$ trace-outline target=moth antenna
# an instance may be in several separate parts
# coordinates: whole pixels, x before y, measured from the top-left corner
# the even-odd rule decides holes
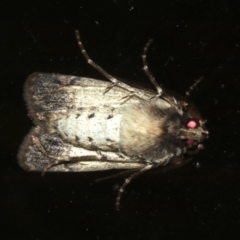
[[[158,96],[161,96],[162,94],[162,89],[157,82],[155,78],[151,73],[148,67],[147,60],[146,61],[147,51],[153,40],[151,39],[150,39],[145,46],[143,50],[143,56],[142,54],[143,64],[143,69],[146,74],[152,83],[155,87],[158,93]]]
[[[108,73],[106,71],[93,61],[91,59],[87,53],[83,45],[81,40],[79,31],[77,30],[75,30],[75,31],[77,42],[80,48],[81,52],[86,59],[88,63],[89,64],[97,70],[108,79],[113,83],[115,84],[119,81],[118,80]]]
[[[106,90],[104,93],[108,92],[111,89],[116,86],[118,86],[130,92],[130,95],[134,95],[142,99],[148,99],[142,92],[120,81],[111,75],[107,72],[101,67],[92,60],[87,53],[83,45],[81,40],[79,31],[77,30],[75,30],[75,31],[77,42],[81,51],[81,52],[87,61],[88,65],[89,64],[98,71],[109,80],[112,82],[112,85],[106,88]],[[161,90],[161,89],[159,86],[158,88]]]
[[[200,79],[195,80],[195,82],[191,85],[189,89],[185,94],[186,96],[190,96],[191,91],[195,89],[198,84],[205,78],[203,77],[198,78]]]
[[[126,177],[125,181],[121,187],[120,187],[117,198],[116,199],[116,209],[119,210],[121,197],[123,192],[124,192],[124,190],[129,183],[135,178],[147,171],[151,169],[152,168],[154,167],[151,165],[147,165],[147,166],[132,174],[127,178]]]

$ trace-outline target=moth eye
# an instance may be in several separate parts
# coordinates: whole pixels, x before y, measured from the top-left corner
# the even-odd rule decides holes
[[[195,119],[191,119],[187,122],[186,127],[189,128],[196,128],[200,125],[198,123]]]
[[[187,139],[185,142],[186,145],[191,146],[194,144],[194,140],[190,139]]]

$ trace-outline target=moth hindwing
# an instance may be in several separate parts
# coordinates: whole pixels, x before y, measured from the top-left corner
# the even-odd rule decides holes
[[[132,87],[112,76],[91,60],[83,46],[77,30],[76,35],[79,47],[87,62],[105,76],[110,82],[83,77],[56,74],[40,73],[34,73],[28,77],[25,85],[24,96],[29,110],[29,114],[35,125],[22,143],[18,155],[18,161],[21,167],[28,171],[77,172],[100,171],[114,169],[125,169],[131,173],[119,190],[116,206],[119,209],[121,195],[127,185],[131,180],[144,172],[157,167],[165,170],[178,167],[189,161],[189,156],[198,152],[202,147],[202,141],[208,137],[208,132],[204,126],[205,122],[195,107],[184,97],[170,93],[159,86],[147,66],[146,55],[151,40],[145,45],[142,57],[143,59],[144,71],[156,88],[156,93]],[[201,78],[190,87],[191,91],[198,83]],[[189,90],[186,95],[189,95]]]

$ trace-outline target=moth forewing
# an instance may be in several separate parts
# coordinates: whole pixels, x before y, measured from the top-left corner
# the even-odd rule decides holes
[[[67,160],[62,164],[55,165],[48,169],[48,171],[53,172],[83,172],[98,171],[114,169],[138,169],[143,167],[143,164],[120,160],[115,162],[111,161],[101,161],[101,156],[96,152],[91,151],[81,148],[73,147],[72,145],[69,149],[69,145],[63,142],[62,139],[55,136],[53,137],[50,135],[44,134],[40,136],[38,128],[33,128],[25,139],[21,147],[18,155],[19,165],[24,169],[28,171],[44,171],[45,167],[54,162],[60,155],[62,157],[67,155],[72,160],[68,162]],[[48,140],[52,140],[51,144],[48,148],[48,154],[55,154],[55,159],[45,155],[33,142],[33,137],[40,139],[43,146],[47,146]],[[109,152],[108,155],[109,157],[119,159],[119,155]],[[86,156],[81,157],[84,153]]]
[[[30,115],[36,125],[27,136],[20,148],[18,155],[18,159],[20,166],[29,171],[82,172],[116,169],[132,169],[137,171],[130,175],[120,189],[116,205],[119,209],[121,195],[125,187],[131,180],[144,172],[156,167],[167,168],[168,164],[172,168],[182,165],[186,160],[185,155],[198,152],[202,145],[201,143],[208,135],[208,131],[204,128],[204,123],[197,111],[184,97],[175,96],[167,92],[159,86],[147,66],[146,55],[150,42],[145,46],[143,57],[144,71],[157,89],[156,93],[132,87],[113,77],[90,59],[83,46],[78,32],[76,32],[79,46],[88,63],[94,67],[107,78],[109,82],[83,77],[43,73],[33,73],[26,81],[24,93]],[[189,89],[191,90],[198,84],[196,83]]]

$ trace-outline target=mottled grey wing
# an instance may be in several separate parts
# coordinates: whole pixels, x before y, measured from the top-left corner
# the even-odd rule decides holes
[[[106,158],[95,151],[88,150],[83,148],[75,147],[63,141],[59,136],[46,133],[39,127],[36,127],[31,129],[31,130],[24,140],[20,148],[17,156],[19,165],[24,169],[28,171],[43,171],[46,166],[55,162],[56,159],[47,156],[37,147],[33,141],[33,137],[37,138],[40,142],[45,151],[56,158],[62,158],[57,165],[51,167],[47,171],[54,172],[78,172],[101,171],[113,169],[140,169],[144,167],[144,164],[142,163],[132,161],[128,161],[124,158],[120,158],[118,154],[113,152],[108,152],[108,158]]]
[[[71,110],[81,110],[81,108],[98,107],[110,106],[113,107],[118,107],[123,99],[131,94],[126,90],[115,86],[106,92],[107,88],[112,86],[112,83],[108,82],[89,78],[66,75],[43,73],[33,73],[28,78],[25,85],[25,93],[24,95],[29,109],[30,115],[34,120],[36,124],[39,122],[38,116],[46,112],[65,112]],[[136,97],[132,97],[127,103],[128,104],[132,102],[137,102],[140,100]]]

